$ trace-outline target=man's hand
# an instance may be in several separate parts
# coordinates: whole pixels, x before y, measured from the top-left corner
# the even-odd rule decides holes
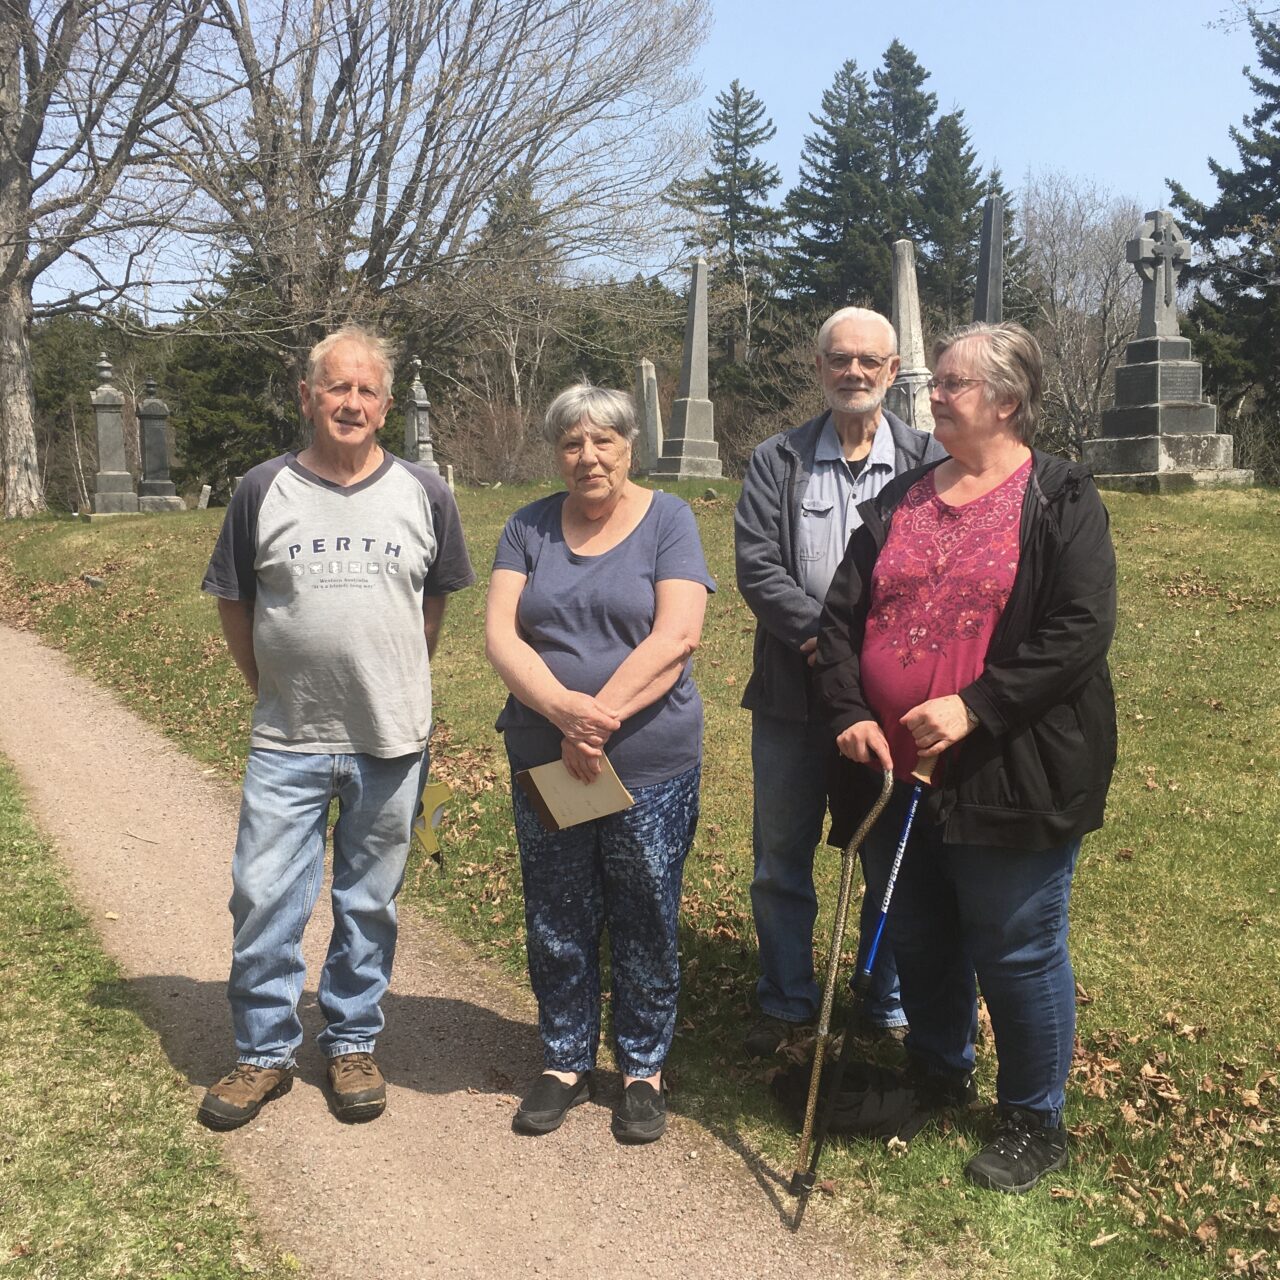
[[[591,783],[601,773],[603,753],[599,748],[573,741],[567,738],[562,741],[562,759],[569,773],[575,778],[584,783]]]
[[[800,653],[806,656],[808,664],[811,668],[815,665],[817,660],[817,645],[818,641],[816,635],[804,641],[800,647]]]
[[[841,754],[850,760],[886,771],[892,770],[892,758],[887,742],[879,725],[873,719],[854,723],[837,736],[836,743]]]
[[[901,718],[900,723],[912,733],[920,757],[936,756],[969,735],[973,730],[964,701],[957,695],[949,695],[924,702],[911,709]]]
[[[597,748],[603,747],[609,736],[621,726],[621,721],[607,708],[590,695],[566,690],[554,714],[550,718],[566,739]]]

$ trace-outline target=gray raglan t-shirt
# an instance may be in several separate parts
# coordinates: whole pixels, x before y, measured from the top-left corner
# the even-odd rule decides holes
[[[291,453],[256,466],[245,475],[232,500],[201,588],[220,598],[253,602],[253,642],[260,680],[250,746],[304,753],[364,753],[387,759],[423,750],[431,723],[431,686],[423,616],[424,595],[444,595],[474,583],[454,497],[438,475],[388,454],[373,475],[347,488],[313,475]]]

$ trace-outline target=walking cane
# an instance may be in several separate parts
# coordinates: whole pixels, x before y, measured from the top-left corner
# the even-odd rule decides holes
[[[846,1030],[840,1055],[836,1060],[820,1123],[814,1128],[823,1062],[848,907],[853,865],[860,846],[885,807],[892,791],[893,775],[887,770],[881,794],[845,849],[842,859],[841,882],[803,1129],[789,1189],[799,1199],[791,1230],[798,1232],[816,1179],[816,1173],[845,1071],[851,1039],[850,1030]],[[853,989],[855,1015],[867,995],[874,966],[901,863],[920,800],[936,763],[936,757],[921,758],[912,774],[915,780],[875,928],[864,964],[855,977]]]

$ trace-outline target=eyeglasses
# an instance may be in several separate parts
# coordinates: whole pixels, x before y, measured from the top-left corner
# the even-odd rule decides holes
[[[934,377],[929,378],[925,384],[930,393],[939,392],[950,398],[955,397],[971,386],[983,384],[987,380],[954,376],[949,376],[941,379]]]
[[[837,374],[847,372],[855,361],[862,371],[871,374],[878,373],[891,357],[860,353],[824,352],[823,359],[829,369]]]

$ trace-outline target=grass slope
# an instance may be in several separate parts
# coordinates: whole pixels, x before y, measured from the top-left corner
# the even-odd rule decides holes
[[[959,1170],[984,1139],[983,1117],[919,1137],[904,1154],[859,1144],[829,1151],[820,1213],[857,1215],[865,1206],[901,1224],[898,1256],[941,1248],[975,1274],[1017,1276],[1272,1275],[1280,1263],[1280,983],[1280,789],[1276,783],[1280,721],[1280,495],[1270,490],[1151,498],[1109,494],[1120,566],[1120,625],[1112,657],[1121,718],[1120,757],[1106,828],[1086,840],[1072,904],[1081,1036],[1068,1094],[1074,1161],[1053,1186],[1016,1200],[967,1189]],[[212,605],[197,589],[221,516],[215,511],[93,525],[46,521],[0,528],[0,555],[8,560],[2,598],[195,755],[235,773],[242,759],[249,699],[223,651]],[[711,500],[687,486],[719,592],[712,599],[696,668],[707,711],[702,827],[687,869],[682,934],[686,984],[671,1071],[681,1109],[787,1170],[795,1145],[763,1079],[738,1053],[755,973],[749,900],[751,792],[747,718],[737,705],[749,668],[754,620],[732,584],[732,484]],[[461,933],[520,973],[523,919],[504,756],[492,725],[504,693],[482,657],[483,586],[452,601],[435,670],[439,726],[436,769],[457,791],[442,832],[447,866],[416,866],[405,892],[445,914]],[[468,491],[458,496],[472,554],[483,575],[505,517],[545,488]],[[817,871],[825,907],[832,901],[839,857],[822,850]],[[985,1046],[980,1084],[993,1093],[992,1051]],[[106,580],[99,591],[81,581],[82,572]],[[831,936],[825,911],[816,936]]]
[[[53,851],[27,820],[12,768],[0,758],[0,977],[5,995],[0,1004],[0,1150],[0,1267],[6,1277],[82,1280],[122,1276],[192,1280],[298,1276],[301,1268],[290,1256],[276,1255],[257,1238],[245,1200],[224,1171],[215,1142],[196,1125],[185,1080],[171,1067],[114,965],[104,955],[88,922],[72,902]]]

